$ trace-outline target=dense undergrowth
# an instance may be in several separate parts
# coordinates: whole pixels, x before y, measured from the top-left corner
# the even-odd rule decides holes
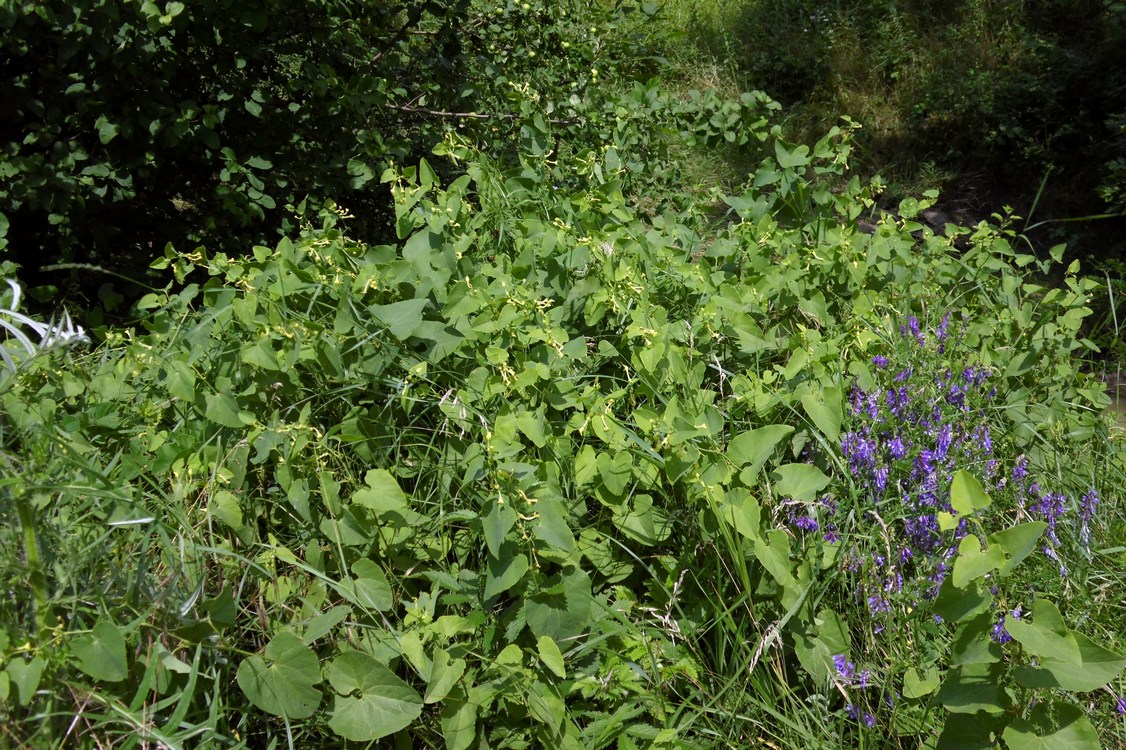
[[[1044,248],[1066,240],[1078,256],[1088,261],[1121,260],[1126,156],[1126,100],[1123,73],[1126,68],[1126,6],[1120,2],[1039,0],[960,0],[938,3],[927,0],[830,1],[762,0],[716,3],[705,0],[674,0],[667,9],[691,37],[720,60],[724,76],[746,87],[763,89],[787,106],[787,130],[798,140],[815,138],[845,113],[864,124],[855,167],[862,174],[882,174],[899,196],[941,186],[945,210],[972,216],[974,223],[1007,202],[1029,218],[1027,235]]]
[[[1104,383],[1090,374],[1092,309],[1107,290],[1054,247],[1045,259],[1029,254],[1009,215],[937,235],[917,218],[936,196],[903,200],[895,213],[872,213],[879,187],[850,173],[856,123],[846,120],[808,147],[784,140],[775,103],[763,93],[687,92],[659,80],[636,82],[625,63],[606,91],[570,102],[578,120],[556,116],[551,82],[512,88],[506,147],[451,126],[428,159],[399,158],[364,184],[387,195],[386,239],[358,239],[351,228],[370,224],[324,196],[289,215],[286,236],[238,254],[213,247],[163,251],[130,323],[81,330],[20,315],[16,288],[3,298],[4,369],[0,371],[0,544],[12,552],[0,565],[0,744],[15,747],[210,747],[661,748],[766,747],[1116,748],[1123,737],[1126,552],[1125,459]],[[722,191],[701,183],[707,160],[731,157],[752,167]],[[532,6],[489,10],[515,24]]]

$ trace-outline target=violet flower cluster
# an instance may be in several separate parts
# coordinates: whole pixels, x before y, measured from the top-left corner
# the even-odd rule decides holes
[[[855,383],[849,395],[848,430],[842,437],[841,449],[855,486],[860,489],[860,511],[885,528],[885,550],[861,557],[854,553],[851,566],[868,572],[858,594],[866,603],[870,614],[877,616],[890,611],[890,598],[903,593],[906,585],[916,583],[909,596],[933,598],[949,569],[958,540],[966,533],[963,526],[950,535],[939,530],[938,512],[949,511],[949,485],[955,470],[969,469],[990,483],[998,472],[990,429],[983,412],[996,395],[991,372],[970,362],[953,362],[948,314],[937,328],[926,332],[913,315],[900,330],[908,364],[897,364],[883,354],[872,358],[872,382],[867,389]]]
[[[833,656],[833,661],[836,672],[836,680],[844,689],[853,688],[861,690],[866,690],[874,686],[871,671],[866,669],[857,672],[855,664],[849,660],[845,654],[838,654]],[[851,719],[862,723],[869,728],[874,727],[876,723],[875,715],[863,709],[855,703],[850,702],[845,707],[845,713]]]
[[[1075,539],[1088,558],[1099,496],[1092,490],[1073,503],[1065,494],[1043,489],[1029,473],[1029,464],[1024,455],[1005,468],[996,454],[988,417],[998,394],[996,374],[973,359],[964,343],[965,318],[959,334],[951,330],[949,314],[934,328],[927,328],[912,314],[900,328],[900,335],[886,353],[872,357],[869,373],[851,387],[840,449],[854,490],[848,498],[828,496],[791,515],[790,523],[805,538],[818,534],[826,544],[848,543],[841,556],[850,596],[866,610],[874,633],[880,633],[902,616],[909,616],[935,597],[952,566],[960,540],[970,532],[964,519],[954,530],[944,531],[938,524],[938,513],[950,511],[950,485],[956,471],[965,469],[978,477],[995,500],[987,516],[976,519],[989,527],[993,518],[1003,519],[1000,529],[1024,520],[1043,520],[1047,525],[1043,540],[1043,553],[1058,564],[1061,575],[1068,576],[1064,537]],[[848,688],[866,688],[871,675],[860,675],[844,655],[834,656],[838,684]],[[992,636],[999,644],[1011,641],[1004,618],[1021,619],[1020,605],[1000,608]],[[862,693],[844,708],[848,717],[871,727],[876,719],[858,704],[870,703]],[[846,536],[840,531],[849,517],[849,528],[863,530]]]

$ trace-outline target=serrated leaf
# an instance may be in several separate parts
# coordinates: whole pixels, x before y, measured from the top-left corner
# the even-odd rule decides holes
[[[416,691],[373,657],[357,651],[348,651],[339,656],[328,666],[327,677],[330,684],[339,695],[335,699],[329,726],[337,734],[351,741],[368,742],[392,734],[410,725],[422,713],[423,699]]]
[[[566,679],[566,670],[563,656],[556,642],[549,636],[544,635],[537,638],[537,647],[540,660],[549,670],[562,679]]]
[[[262,655],[252,655],[241,662],[236,674],[236,680],[240,688],[253,705],[270,714],[291,719],[303,719],[313,715],[321,701],[321,692],[314,687],[321,682],[320,664],[316,654],[293,632],[282,630],[270,641]]]
[[[808,464],[789,463],[778,467],[772,474],[775,483],[773,488],[775,493],[781,496],[788,496],[801,501],[811,501],[815,499],[818,493],[827,487],[831,479],[816,467]]]
[[[124,638],[119,628],[112,621],[100,620],[93,627],[91,633],[78,636],[72,640],[70,645],[71,653],[78,659],[77,668],[94,679],[109,682],[117,682],[125,679],[128,673],[128,665]]]

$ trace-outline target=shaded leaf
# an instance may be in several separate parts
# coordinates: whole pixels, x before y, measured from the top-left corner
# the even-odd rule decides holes
[[[489,558],[487,573],[483,597],[488,600],[516,585],[524,576],[530,567],[526,554],[520,551],[514,543],[508,542],[503,545],[498,556]]]
[[[651,496],[639,495],[634,497],[628,508],[625,512],[614,513],[614,522],[618,529],[631,538],[643,545],[656,545],[668,539],[672,532],[671,518],[662,508],[654,506]]]
[[[70,644],[71,652],[78,659],[77,667],[83,672],[95,679],[110,682],[122,681],[128,675],[128,665],[124,638],[119,628],[112,621],[100,620],[95,625],[90,633],[75,637]]]
[[[1079,708],[1057,701],[1048,706],[1044,704],[1038,705],[1031,713],[1028,719],[1016,717],[1005,729],[1002,736],[1010,750],[1098,750],[1101,746],[1097,731]],[[1054,714],[1056,721],[1054,726],[1048,714]]]
[[[996,719],[987,714],[970,714],[952,713],[947,716],[935,750],[995,750],[996,746],[992,736],[997,723]]]
[[[586,630],[593,602],[589,576],[580,568],[572,567],[560,576],[559,583],[525,598],[525,614],[528,627],[535,636],[548,636],[558,643],[582,634]]]

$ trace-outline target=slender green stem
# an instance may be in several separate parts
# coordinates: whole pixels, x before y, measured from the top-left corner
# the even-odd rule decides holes
[[[16,498],[16,504],[22,532],[24,553],[29,573],[29,581],[33,592],[35,616],[37,626],[36,639],[41,640],[45,637],[52,624],[46,577],[44,572],[38,543],[35,513],[30,503],[25,498]]]

